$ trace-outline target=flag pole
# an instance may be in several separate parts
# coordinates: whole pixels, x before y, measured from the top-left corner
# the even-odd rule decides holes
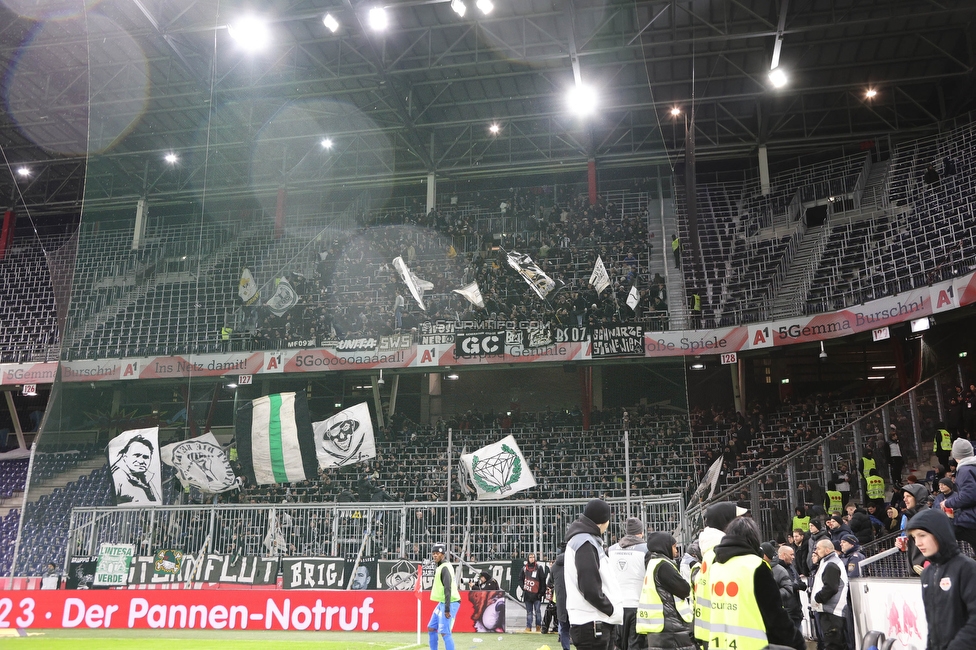
[[[631,509],[631,491],[630,487],[631,483],[630,478],[630,456],[629,431],[625,428],[624,433],[625,469],[625,485],[626,507],[627,517],[632,516]]]
[[[451,542],[451,498],[452,488],[451,484],[452,474],[452,436],[453,430],[450,426],[448,430],[447,469],[447,511],[446,515],[447,529],[445,543],[447,547],[447,561],[450,562]]]

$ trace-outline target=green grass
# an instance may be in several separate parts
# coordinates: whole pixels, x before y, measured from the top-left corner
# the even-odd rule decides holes
[[[226,650],[378,650],[403,650],[427,648],[427,634],[421,634],[422,645],[416,645],[416,633],[397,633],[233,631],[145,630],[57,630],[45,629],[29,630],[26,637],[19,636],[15,630],[0,630],[0,647],[4,650],[20,648],[27,650]],[[519,634],[454,634],[457,650],[537,650],[547,644],[551,650],[560,650],[557,635]]]

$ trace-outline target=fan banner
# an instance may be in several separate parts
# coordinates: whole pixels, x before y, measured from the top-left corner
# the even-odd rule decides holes
[[[398,256],[393,261],[393,265],[403,281],[407,286],[411,294],[422,310],[427,311],[423,300],[423,293],[428,283],[419,280],[410,270],[402,258]]]
[[[598,295],[610,285],[610,281],[608,273],[602,260],[602,256],[598,256],[591,275],[589,279],[589,284],[594,287]]]
[[[131,505],[135,506],[162,505],[161,490],[161,475],[158,436],[158,426],[125,431],[110,441],[107,447],[107,451],[112,480],[113,490],[116,505]]]
[[[240,463],[249,481],[256,485],[299,482],[318,476],[314,447],[314,437],[306,400],[305,393],[288,392],[259,397],[241,407],[238,411],[235,423],[235,430]]]
[[[271,312],[276,316],[280,317],[297,304],[299,299],[297,293],[286,278],[282,277],[277,282],[275,292],[268,301],[266,305]]]
[[[184,487],[194,487],[204,492],[214,494],[224,492],[238,488],[241,482],[234,472],[227,454],[212,433],[208,432],[195,438],[170,444],[161,449],[161,459],[163,463],[176,468],[177,476]]]
[[[519,492],[536,486],[536,482],[522,453],[513,436],[509,436],[498,442],[484,447],[471,454],[460,456],[477,491],[478,500],[497,500],[511,496]]]
[[[373,427],[368,405],[364,402],[344,410],[326,420],[313,423],[316,453],[320,469],[339,467],[356,463],[376,456],[376,451]]]
[[[636,310],[636,308],[640,301],[640,296],[638,291],[636,285],[631,287],[631,288],[627,298],[626,303],[632,310]]]
[[[470,302],[473,305],[481,309],[485,308],[484,300],[476,280],[458,289],[454,289],[452,292],[460,295]]]

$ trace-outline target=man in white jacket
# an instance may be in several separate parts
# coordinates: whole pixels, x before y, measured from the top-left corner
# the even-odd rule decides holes
[[[636,633],[637,612],[645,574],[645,556],[648,550],[644,537],[644,524],[639,518],[629,517],[625,524],[625,535],[615,544],[608,549],[610,564],[621,590],[621,603],[623,607],[623,623],[617,627],[616,634],[617,646],[623,650],[642,650],[647,647],[647,637]]]
[[[623,609],[619,586],[611,568],[608,556],[603,549],[602,536],[608,528],[610,517],[610,505],[600,499],[593,499],[586,506],[582,515],[568,527],[566,539],[565,566],[566,603],[572,641],[577,650],[607,650],[613,647],[616,626],[623,623]]]

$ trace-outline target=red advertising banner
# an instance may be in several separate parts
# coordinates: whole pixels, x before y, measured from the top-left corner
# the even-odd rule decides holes
[[[0,591],[0,628],[156,629],[161,628],[183,629],[361,631],[411,632],[416,631],[416,595],[411,591],[371,591],[165,590],[124,590],[68,590]],[[454,630],[460,632],[476,632],[475,620],[482,621],[485,613],[472,603],[464,593]],[[421,599],[421,624],[425,627],[436,604],[425,597]],[[488,592],[468,592],[481,595]]]

